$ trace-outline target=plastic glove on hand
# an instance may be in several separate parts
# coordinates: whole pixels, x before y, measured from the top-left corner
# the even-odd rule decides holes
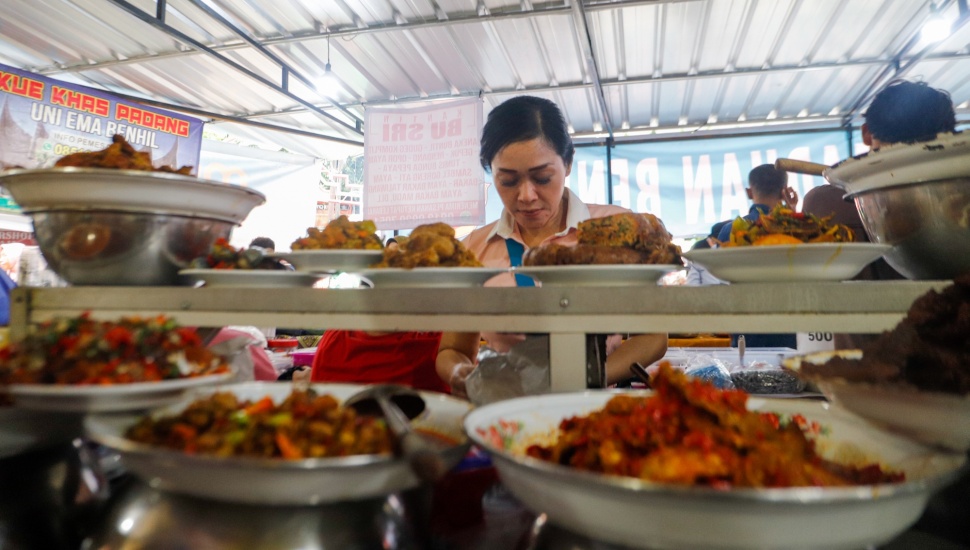
[[[451,375],[448,381],[450,387],[453,395],[457,397],[467,397],[466,384],[466,380],[471,373],[475,370],[475,365],[470,361],[462,361],[454,366],[452,370]]]

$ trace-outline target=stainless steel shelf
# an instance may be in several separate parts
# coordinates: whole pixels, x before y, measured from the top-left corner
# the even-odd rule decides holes
[[[89,310],[95,317],[116,318],[123,315],[170,315],[181,323],[194,326],[249,325],[334,329],[547,332],[553,334],[553,389],[585,387],[584,355],[576,343],[587,333],[632,332],[827,332],[872,333],[889,329],[900,320],[916,298],[930,289],[946,286],[949,281],[885,281],[877,282],[741,284],[698,287],[576,287],[397,289],[302,289],[125,287],[15,288],[11,302],[11,338],[19,338],[29,323]]]

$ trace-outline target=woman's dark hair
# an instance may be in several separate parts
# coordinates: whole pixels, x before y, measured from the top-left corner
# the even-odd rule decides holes
[[[480,147],[480,161],[483,168],[488,172],[495,156],[508,144],[540,138],[547,142],[563,160],[567,166],[571,165],[575,149],[562,112],[553,101],[534,96],[517,96],[502,103],[491,111],[484,126]]]
[[[950,96],[947,92],[933,88],[922,82],[912,82],[904,80],[897,80],[892,82],[875,96],[864,115],[869,131],[874,138],[886,143],[911,143],[932,140],[938,133],[954,131],[956,123],[954,107]]]

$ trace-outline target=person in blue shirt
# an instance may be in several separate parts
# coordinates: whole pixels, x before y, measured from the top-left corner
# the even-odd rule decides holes
[[[799,199],[795,190],[787,185],[787,172],[778,169],[772,164],[763,164],[756,167],[749,173],[748,180],[747,196],[753,203],[748,213],[743,218],[751,222],[755,221],[764,213],[768,212],[782,202],[794,209]],[[724,242],[728,241],[731,233],[732,224],[729,220],[722,227],[717,237],[719,241]]]
[[[754,202],[747,215],[742,217],[751,222],[755,221],[763,214],[768,212],[779,204],[784,203],[794,209],[797,204],[798,198],[797,193],[787,185],[787,172],[778,169],[772,164],[764,164],[754,168],[749,174],[748,179],[749,186],[746,190],[748,197]],[[745,334],[746,346],[750,347],[797,348],[797,339],[795,334]],[[722,227],[717,239],[722,242],[728,242],[733,224],[729,221]],[[732,346],[737,346],[738,334],[731,334]]]
[[[9,324],[10,308],[10,291],[17,286],[11,278],[4,270],[0,269],[0,326],[6,326]]]

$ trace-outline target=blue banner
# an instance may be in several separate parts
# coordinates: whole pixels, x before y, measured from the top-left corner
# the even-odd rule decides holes
[[[846,133],[842,131],[828,131],[671,141],[617,144],[611,151],[612,194],[607,190],[606,147],[578,147],[567,185],[588,203],[614,203],[638,212],[649,212],[660,217],[673,235],[683,237],[708,234],[713,223],[747,213],[750,205],[745,192],[748,172],[759,164],[772,163],[778,158],[798,159],[831,165],[849,156]],[[802,197],[813,187],[826,184],[821,177],[789,173],[789,184]]]
[[[118,98],[108,93],[82,86],[51,79],[7,66],[0,65],[0,146],[0,168],[20,167],[29,168],[49,167],[58,159],[70,153],[103,149],[110,144],[113,134],[121,134],[136,150],[150,152],[154,166],[167,165],[174,167],[192,166],[194,174],[198,169],[203,125],[201,120]]]

